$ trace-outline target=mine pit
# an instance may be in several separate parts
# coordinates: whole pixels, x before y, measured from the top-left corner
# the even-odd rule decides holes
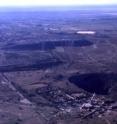
[[[82,74],[74,75],[69,78],[69,81],[77,86],[82,89],[91,93],[95,93],[101,95],[105,95],[109,94],[109,90],[111,87],[111,86],[115,84],[117,80],[117,74],[113,74],[112,72],[112,74],[98,73],[92,73],[88,74]]]
[[[81,40],[77,40],[63,41],[43,41],[39,43],[25,44],[20,44],[16,45],[18,44],[12,45],[8,45],[3,48],[3,49],[8,50],[22,51],[22,50],[24,51],[29,50],[33,51],[34,50],[46,50],[44,51],[48,50],[52,50],[57,48],[57,47],[61,48],[59,47],[80,47],[93,45],[94,44],[90,41],[85,39],[79,39]]]

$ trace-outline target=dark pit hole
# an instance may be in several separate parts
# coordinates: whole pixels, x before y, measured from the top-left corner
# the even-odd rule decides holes
[[[13,44],[7,45],[2,49],[9,50],[18,50],[16,51],[25,50],[23,51],[28,50],[52,50],[56,48],[57,47],[80,47],[93,45],[94,44],[90,41],[85,39],[80,39],[82,40],[77,40],[63,41],[42,41],[38,43],[26,44],[20,44],[16,45],[18,44],[15,44],[11,45]]]
[[[107,95],[109,92],[109,90],[113,84],[117,82],[117,74],[112,74],[114,73],[109,74],[101,73],[91,73],[89,74],[80,74],[71,76],[69,79],[70,82],[76,85],[80,88],[85,89],[83,90],[87,91],[91,93],[94,93],[102,95]]]

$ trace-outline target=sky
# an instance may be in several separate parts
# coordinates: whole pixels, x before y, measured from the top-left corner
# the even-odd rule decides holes
[[[96,5],[111,4],[117,4],[117,0],[0,0],[0,6],[59,6],[74,5]]]

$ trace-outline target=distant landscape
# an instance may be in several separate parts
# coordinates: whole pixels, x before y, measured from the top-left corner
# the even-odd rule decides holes
[[[113,6],[96,6],[54,7],[18,8],[0,8],[0,124],[117,124],[117,51],[117,5]]]

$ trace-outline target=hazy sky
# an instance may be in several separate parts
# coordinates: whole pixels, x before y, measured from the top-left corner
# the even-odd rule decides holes
[[[97,4],[95,5],[99,4],[97,5],[108,4],[117,4],[117,0],[0,0],[0,6],[39,6],[37,5],[41,6],[43,5],[46,6],[52,5],[50,6],[59,5],[89,5],[92,4],[90,5],[94,4],[93,5]]]

